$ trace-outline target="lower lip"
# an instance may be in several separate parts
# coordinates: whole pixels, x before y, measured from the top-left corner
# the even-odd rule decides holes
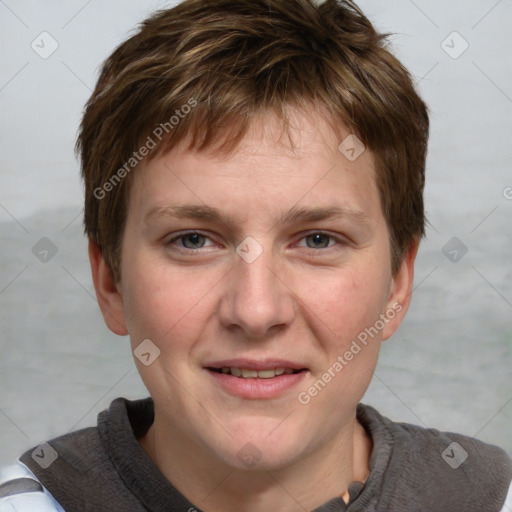
[[[303,371],[293,374],[284,374],[269,379],[257,378],[245,378],[237,377],[227,374],[218,373],[211,370],[206,370],[215,380],[221,388],[231,394],[242,398],[251,399],[268,399],[277,397],[286,391],[289,390],[301,382],[305,377],[307,371]]]

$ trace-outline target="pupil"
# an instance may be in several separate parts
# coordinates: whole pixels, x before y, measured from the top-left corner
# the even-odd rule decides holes
[[[198,248],[196,247],[190,247],[191,245],[194,246],[201,245],[201,239],[202,235],[196,233],[192,233],[187,236],[184,240],[185,244],[186,247],[191,248]]]
[[[310,237],[312,241],[313,245],[313,247],[327,247],[328,245],[328,238],[326,235],[318,233]]]

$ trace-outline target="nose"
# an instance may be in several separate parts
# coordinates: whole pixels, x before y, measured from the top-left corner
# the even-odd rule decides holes
[[[292,324],[295,314],[293,294],[279,274],[279,263],[270,250],[264,250],[256,260],[249,262],[237,255],[235,267],[228,275],[220,305],[219,315],[221,324],[226,328],[233,331],[240,330],[244,338],[255,340],[268,337]]]

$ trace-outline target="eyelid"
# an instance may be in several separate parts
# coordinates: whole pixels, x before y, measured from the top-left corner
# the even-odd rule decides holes
[[[179,232],[173,235],[172,238],[165,242],[165,246],[173,246],[176,250],[189,253],[199,251],[208,247],[211,247],[215,243],[211,236],[200,230],[184,230],[186,231]],[[313,230],[300,234],[299,242],[300,242],[311,236],[318,234],[324,235],[337,243],[334,245],[329,245],[323,248],[313,248],[305,246],[297,246],[313,252],[325,251],[334,247],[337,245],[346,245],[350,243],[350,240],[341,235],[333,234],[327,231],[317,230]],[[197,234],[213,242],[213,244],[208,246],[195,249],[180,247],[174,244],[179,240],[191,234]]]
[[[199,230],[188,230],[174,234],[169,240],[168,239],[165,243],[166,246],[174,245],[175,242],[189,235],[196,234],[204,237],[214,243],[212,237]],[[175,246],[177,250],[179,250],[188,252],[197,251],[204,248],[194,249],[189,249],[182,247]],[[210,247],[212,246],[207,246]]]
[[[350,243],[350,241],[347,237],[340,234],[334,234],[328,231],[318,230],[312,230],[301,234],[299,241],[301,241],[311,236],[318,234],[326,236],[337,243],[337,245],[346,245]],[[319,253],[318,249],[315,249],[307,247],[305,248]],[[320,249],[327,250],[336,246],[330,246]]]

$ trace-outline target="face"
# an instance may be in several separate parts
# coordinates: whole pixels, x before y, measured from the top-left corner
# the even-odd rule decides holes
[[[121,281],[108,299],[99,300],[107,322],[114,332],[130,334],[133,351],[145,340],[148,366],[134,358],[143,380],[155,402],[156,423],[171,425],[184,441],[235,467],[244,467],[243,455],[259,459],[268,470],[287,465],[329,446],[354,420],[355,408],[367,388],[375,366],[381,341],[392,334],[405,314],[412,277],[412,259],[406,259],[395,277],[391,272],[389,237],[378,194],[372,154],[368,149],[352,162],[337,148],[341,142],[319,116],[313,113],[307,117],[296,114],[293,135],[297,147],[292,149],[277,120],[270,116],[254,124],[240,147],[226,158],[212,152],[189,152],[180,147],[139,167],[134,175],[122,251]]]

